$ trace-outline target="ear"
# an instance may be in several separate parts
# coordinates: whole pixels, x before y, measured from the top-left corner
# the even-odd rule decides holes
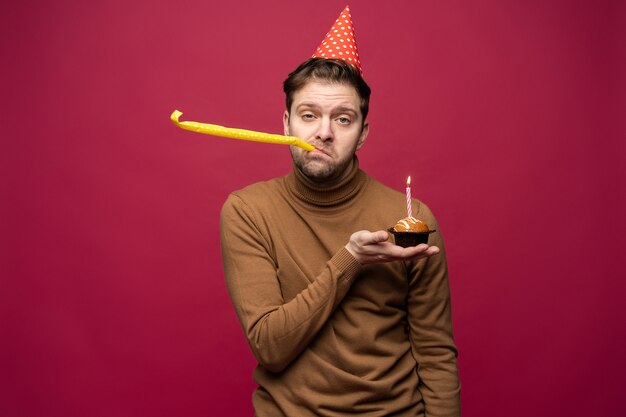
[[[360,136],[358,140],[356,149],[359,150],[364,144],[367,138],[369,131],[369,125],[368,121],[365,121],[361,131]]]
[[[288,136],[290,135],[289,120],[289,113],[286,109],[283,115],[283,119],[284,135]]]

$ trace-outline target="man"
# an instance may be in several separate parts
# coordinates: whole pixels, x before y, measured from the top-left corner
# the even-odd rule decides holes
[[[359,168],[355,152],[365,144],[369,128],[367,118],[370,90],[353,63],[343,59],[311,58],[290,74],[284,84],[287,106],[283,117],[285,134],[296,136],[316,147],[313,152],[291,147],[294,169],[289,175],[249,186],[230,195],[222,210],[221,225],[223,265],[229,291],[252,351],[260,364],[253,375],[259,386],[252,399],[257,417],[344,416],[459,416],[459,385],[456,366],[456,349],[453,342],[446,260],[439,232],[430,236],[434,245],[403,248],[392,244],[385,229],[404,216],[405,196],[372,179]],[[437,230],[436,221],[424,203],[412,201],[416,216]]]

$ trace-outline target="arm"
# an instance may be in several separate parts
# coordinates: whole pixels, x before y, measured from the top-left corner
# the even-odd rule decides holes
[[[409,277],[409,293],[407,298],[410,335],[413,354],[418,364],[418,373],[420,380],[419,389],[425,402],[426,416],[431,417],[437,416],[456,417],[460,416],[460,386],[457,373],[457,350],[453,340],[451,312],[446,256],[440,233],[431,234],[432,242],[440,248],[440,253],[425,260],[410,264]],[[433,228],[439,229],[433,217],[432,223]]]
[[[340,249],[325,265],[320,274],[312,280],[310,284],[294,298],[288,301],[283,299],[277,275],[277,266],[272,256],[272,245],[260,230],[253,211],[237,195],[231,195],[222,209],[221,224],[222,257],[226,281],[235,309],[253,353],[261,365],[273,372],[280,372],[306,348],[343,298],[361,270],[361,266],[345,248]],[[306,277],[293,277],[298,281]]]

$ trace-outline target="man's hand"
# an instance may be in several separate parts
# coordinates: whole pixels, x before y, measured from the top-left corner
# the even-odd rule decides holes
[[[421,244],[417,246],[405,248],[395,245],[389,241],[389,235],[386,231],[382,230],[375,232],[371,232],[363,230],[353,233],[345,247],[361,264],[384,263],[394,261],[403,261],[414,260],[434,255],[439,253],[439,248],[435,246],[429,246],[426,244]]]

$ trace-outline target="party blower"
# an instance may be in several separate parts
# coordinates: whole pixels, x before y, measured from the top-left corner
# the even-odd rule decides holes
[[[291,145],[299,147],[309,151],[316,149],[311,145],[294,136],[286,136],[234,128],[229,128],[217,125],[190,121],[179,122],[179,118],[183,113],[175,109],[169,118],[180,128],[204,134],[221,137],[268,143]]]

